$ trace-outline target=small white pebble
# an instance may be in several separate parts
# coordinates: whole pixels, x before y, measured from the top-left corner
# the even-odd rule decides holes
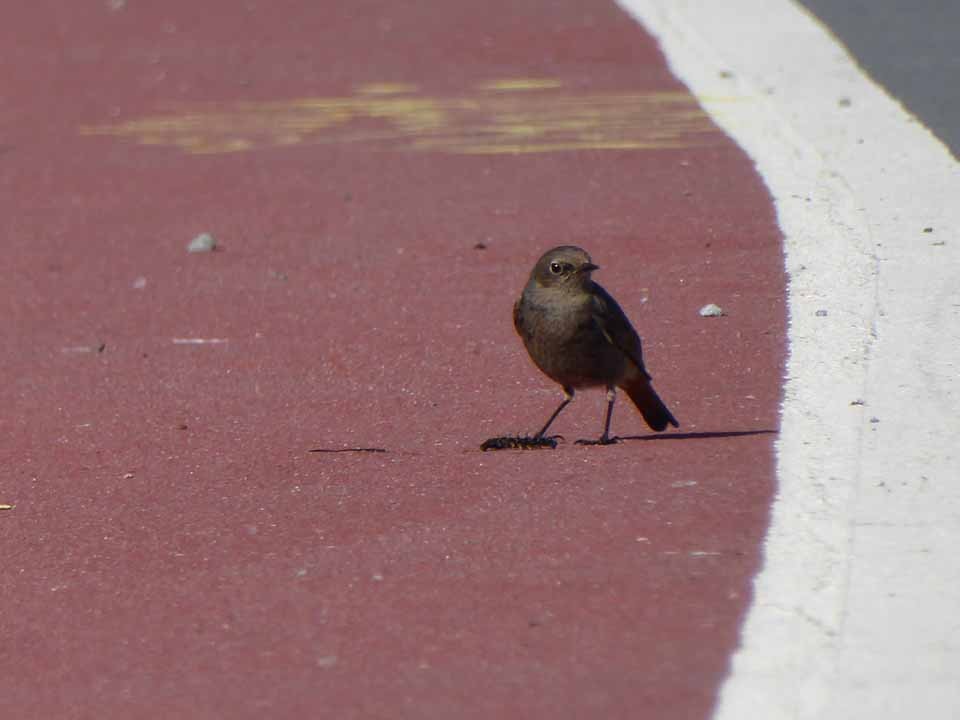
[[[699,315],[703,317],[718,317],[726,315],[722,308],[716,304],[710,303],[700,308]]]
[[[212,252],[217,246],[216,241],[210,233],[201,233],[192,240],[187,247],[187,251],[191,253],[208,252]]]

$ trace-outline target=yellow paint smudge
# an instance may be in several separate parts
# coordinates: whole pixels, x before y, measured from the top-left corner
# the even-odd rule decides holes
[[[409,93],[416,92],[417,86],[412,84],[398,83],[371,83],[361,85],[356,88],[356,93],[362,95],[387,95]]]
[[[566,92],[558,80],[530,78],[508,78],[481,84],[485,91],[464,95],[432,96],[419,93],[412,84],[370,84],[359,87],[354,94],[336,97],[311,97],[269,102],[237,102],[189,108],[112,124],[80,128],[82,135],[114,137],[144,145],[175,147],[188,154],[238,153],[263,148],[313,144],[350,145],[369,150],[429,152],[452,154],[515,154],[596,150],[643,150],[680,148],[712,142],[718,132],[690,95],[682,92]]]
[[[482,90],[499,91],[525,91],[551,89],[562,87],[562,82],[556,79],[540,78],[507,78],[505,79],[494,80],[478,84],[478,88]]]

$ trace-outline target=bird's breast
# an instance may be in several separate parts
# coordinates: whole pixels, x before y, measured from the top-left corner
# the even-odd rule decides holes
[[[610,377],[622,373],[623,356],[608,340],[594,320],[589,295],[583,301],[578,298],[543,298],[525,295],[518,307],[519,324],[518,330],[533,361],[545,374],[562,384],[576,387],[607,383]]]

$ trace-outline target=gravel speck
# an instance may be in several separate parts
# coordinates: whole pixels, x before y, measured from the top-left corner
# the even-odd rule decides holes
[[[725,311],[718,305],[711,303],[700,308],[699,315],[703,317],[718,317],[726,315]]]
[[[187,247],[187,251],[191,253],[207,252],[211,252],[215,250],[217,246],[216,241],[210,233],[201,233],[192,240]]]

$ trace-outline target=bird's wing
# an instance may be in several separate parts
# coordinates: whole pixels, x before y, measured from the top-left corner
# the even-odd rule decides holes
[[[641,339],[616,301],[603,287],[594,283],[592,318],[608,341],[622,351],[643,374],[649,379],[650,377],[643,364]]]

